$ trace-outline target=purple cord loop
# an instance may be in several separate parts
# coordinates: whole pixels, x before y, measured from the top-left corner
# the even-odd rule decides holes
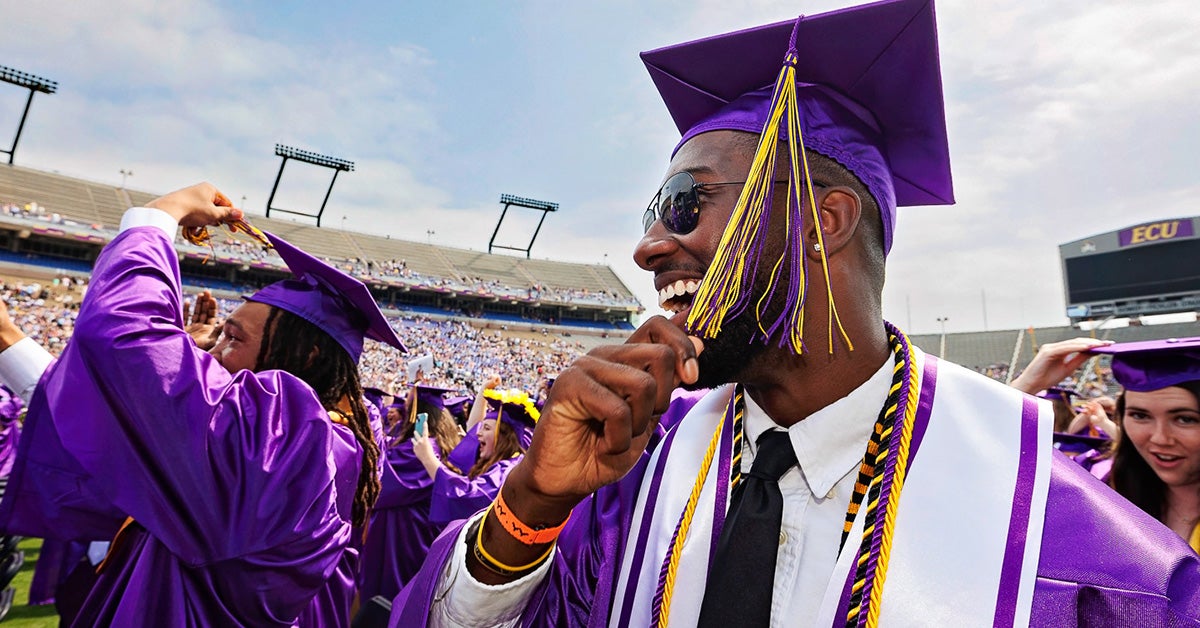
[[[798,58],[797,51],[797,41],[799,28],[804,19],[804,15],[800,14],[796,19],[790,36],[788,50],[785,60],[786,63],[793,65],[797,62]]]

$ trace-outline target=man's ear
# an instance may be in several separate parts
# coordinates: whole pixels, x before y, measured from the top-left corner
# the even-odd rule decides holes
[[[815,261],[820,261],[823,252],[826,257],[831,257],[851,243],[861,217],[862,205],[860,197],[851,187],[837,186],[817,190],[816,198],[818,205],[819,223],[821,238],[817,235],[818,224],[814,224],[811,212],[807,208],[803,218],[808,225],[805,234],[805,254]],[[816,247],[817,243],[821,245],[821,251]]]

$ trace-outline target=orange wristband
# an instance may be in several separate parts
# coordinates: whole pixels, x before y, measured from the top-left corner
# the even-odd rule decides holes
[[[569,520],[569,517],[560,524],[551,528],[533,528],[518,519],[503,499],[503,485],[498,493],[492,509],[504,530],[521,543],[527,545],[536,545],[550,543],[556,540]]]

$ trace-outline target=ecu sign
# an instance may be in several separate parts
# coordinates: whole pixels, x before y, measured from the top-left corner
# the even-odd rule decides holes
[[[1190,237],[1194,235],[1192,219],[1181,219],[1156,222],[1121,230],[1118,235],[1119,246],[1123,247],[1131,245],[1144,244],[1183,237]]]

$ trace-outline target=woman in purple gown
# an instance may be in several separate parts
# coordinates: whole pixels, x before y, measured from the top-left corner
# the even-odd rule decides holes
[[[439,460],[430,438],[415,437],[414,450],[433,482],[430,515],[432,521],[440,527],[451,521],[467,517],[484,508],[494,499],[509,472],[519,461],[529,444],[539,411],[526,393],[518,390],[502,391],[487,389],[482,393],[488,405],[485,417],[479,424],[478,433],[479,446],[476,461],[466,472],[460,472]]]
[[[430,499],[433,482],[414,453],[415,416],[421,412],[427,415],[427,431],[437,436],[425,440],[434,442],[435,455],[451,451],[457,443],[458,436],[454,421],[444,409],[446,389],[418,385],[406,405],[411,409],[408,420],[402,421],[398,439],[385,452],[380,496],[373,510],[364,548],[359,591],[360,602],[365,602],[377,596],[383,596],[390,600],[419,569],[432,543],[442,529],[430,522]]]
[[[1113,354],[1112,368],[1114,376],[1124,389],[1117,401],[1117,419],[1122,426],[1113,457],[1109,483],[1116,491],[1172,530],[1200,553],[1200,338],[1189,338],[1116,344],[1093,351]]]

